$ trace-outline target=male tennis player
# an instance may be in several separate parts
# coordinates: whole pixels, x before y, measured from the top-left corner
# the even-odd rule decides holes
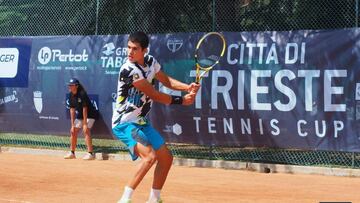
[[[112,130],[115,136],[119,139],[126,145],[133,160],[136,160],[139,156],[141,159],[140,164],[134,175],[127,184],[124,189],[123,195],[119,201],[121,203],[130,203],[133,192],[151,167],[157,161],[153,179],[152,187],[148,201],[149,203],[158,202],[162,202],[160,196],[160,192],[164,184],[171,166],[173,158],[162,137],[150,124],[146,118],[151,108],[153,100],[164,104],[187,105],[191,105],[194,101],[197,92],[200,86],[197,83],[185,84],[170,77],[161,71],[161,66],[152,56],[146,55],[149,42],[148,36],[142,32],[131,33],[128,39],[128,60],[120,69],[118,81],[117,100],[112,119]],[[157,91],[154,87],[154,78],[170,89],[188,92],[184,97],[173,96]]]

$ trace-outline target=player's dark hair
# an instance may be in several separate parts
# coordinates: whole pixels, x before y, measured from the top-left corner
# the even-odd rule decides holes
[[[138,31],[137,32],[131,33],[128,39],[129,41],[139,43],[142,48],[143,49],[148,48],[149,43],[149,39],[147,35],[144,32]]]
[[[78,92],[83,91],[86,93],[86,91],[84,87],[79,83],[78,86],[77,92],[78,90]]]

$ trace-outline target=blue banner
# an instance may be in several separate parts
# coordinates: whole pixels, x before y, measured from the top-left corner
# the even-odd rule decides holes
[[[359,151],[360,147],[359,135],[360,103],[360,85],[357,70],[359,66],[359,49],[358,45],[359,30],[355,29],[347,30],[315,31],[269,32],[224,33],[227,41],[226,53],[220,64],[216,66],[202,82],[202,88],[197,96],[194,108],[157,106],[153,115],[153,120],[157,120],[156,127],[166,133],[174,142],[197,143],[209,145],[217,145],[251,147],[271,147],[350,151]],[[194,51],[194,47],[201,34],[193,34],[191,38],[178,35],[171,39],[165,39],[169,36],[159,36],[157,41],[168,41],[168,51],[161,52],[161,60],[168,73],[173,76],[183,74],[192,81],[195,74],[192,70],[191,57]],[[170,48],[175,42],[184,42],[177,52]],[[158,118],[154,115],[166,115]]]
[[[360,65],[359,57],[360,53],[359,43],[360,29],[345,29],[341,30],[223,33],[227,42],[225,55],[220,62],[202,81],[202,86],[196,98],[195,104],[189,107],[181,106],[154,104],[150,118],[152,123],[169,143],[190,143],[221,146],[295,148],[302,149],[347,151],[360,151],[360,75],[357,70]],[[111,119],[115,96],[119,69],[126,59],[127,35],[117,36],[78,36],[30,37],[21,39],[31,43],[31,52],[28,70],[28,87],[24,88],[9,87],[1,89],[0,102],[0,124],[2,131],[68,135],[70,127],[66,107],[67,81],[72,77],[77,77],[90,95],[93,95],[101,116],[96,122],[92,132],[96,138],[113,138],[111,131]],[[177,33],[179,34],[151,35],[150,52],[160,63],[164,72],[181,81],[188,83],[194,81],[194,50],[197,42],[204,33]],[[157,83],[158,90],[174,95],[181,95],[180,92],[170,90]],[[0,42],[9,40],[10,45],[18,38],[0,40]]]
[[[31,39],[25,38],[1,38],[0,41],[0,87],[27,87],[28,83],[29,63],[30,59],[31,47]]]

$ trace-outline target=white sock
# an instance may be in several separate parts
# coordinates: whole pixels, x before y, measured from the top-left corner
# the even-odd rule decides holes
[[[121,198],[121,200],[125,200],[123,201],[131,199],[132,195],[134,190],[131,188],[127,186],[125,186],[123,194]]]
[[[152,188],[150,192],[149,200],[160,200],[160,194],[161,190],[155,189]]]

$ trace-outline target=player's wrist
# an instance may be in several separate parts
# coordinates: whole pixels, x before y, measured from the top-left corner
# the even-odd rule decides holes
[[[171,103],[169,104],[175,104],[179,105],[183,104],[183,97],[179,96],[171,96]]]

